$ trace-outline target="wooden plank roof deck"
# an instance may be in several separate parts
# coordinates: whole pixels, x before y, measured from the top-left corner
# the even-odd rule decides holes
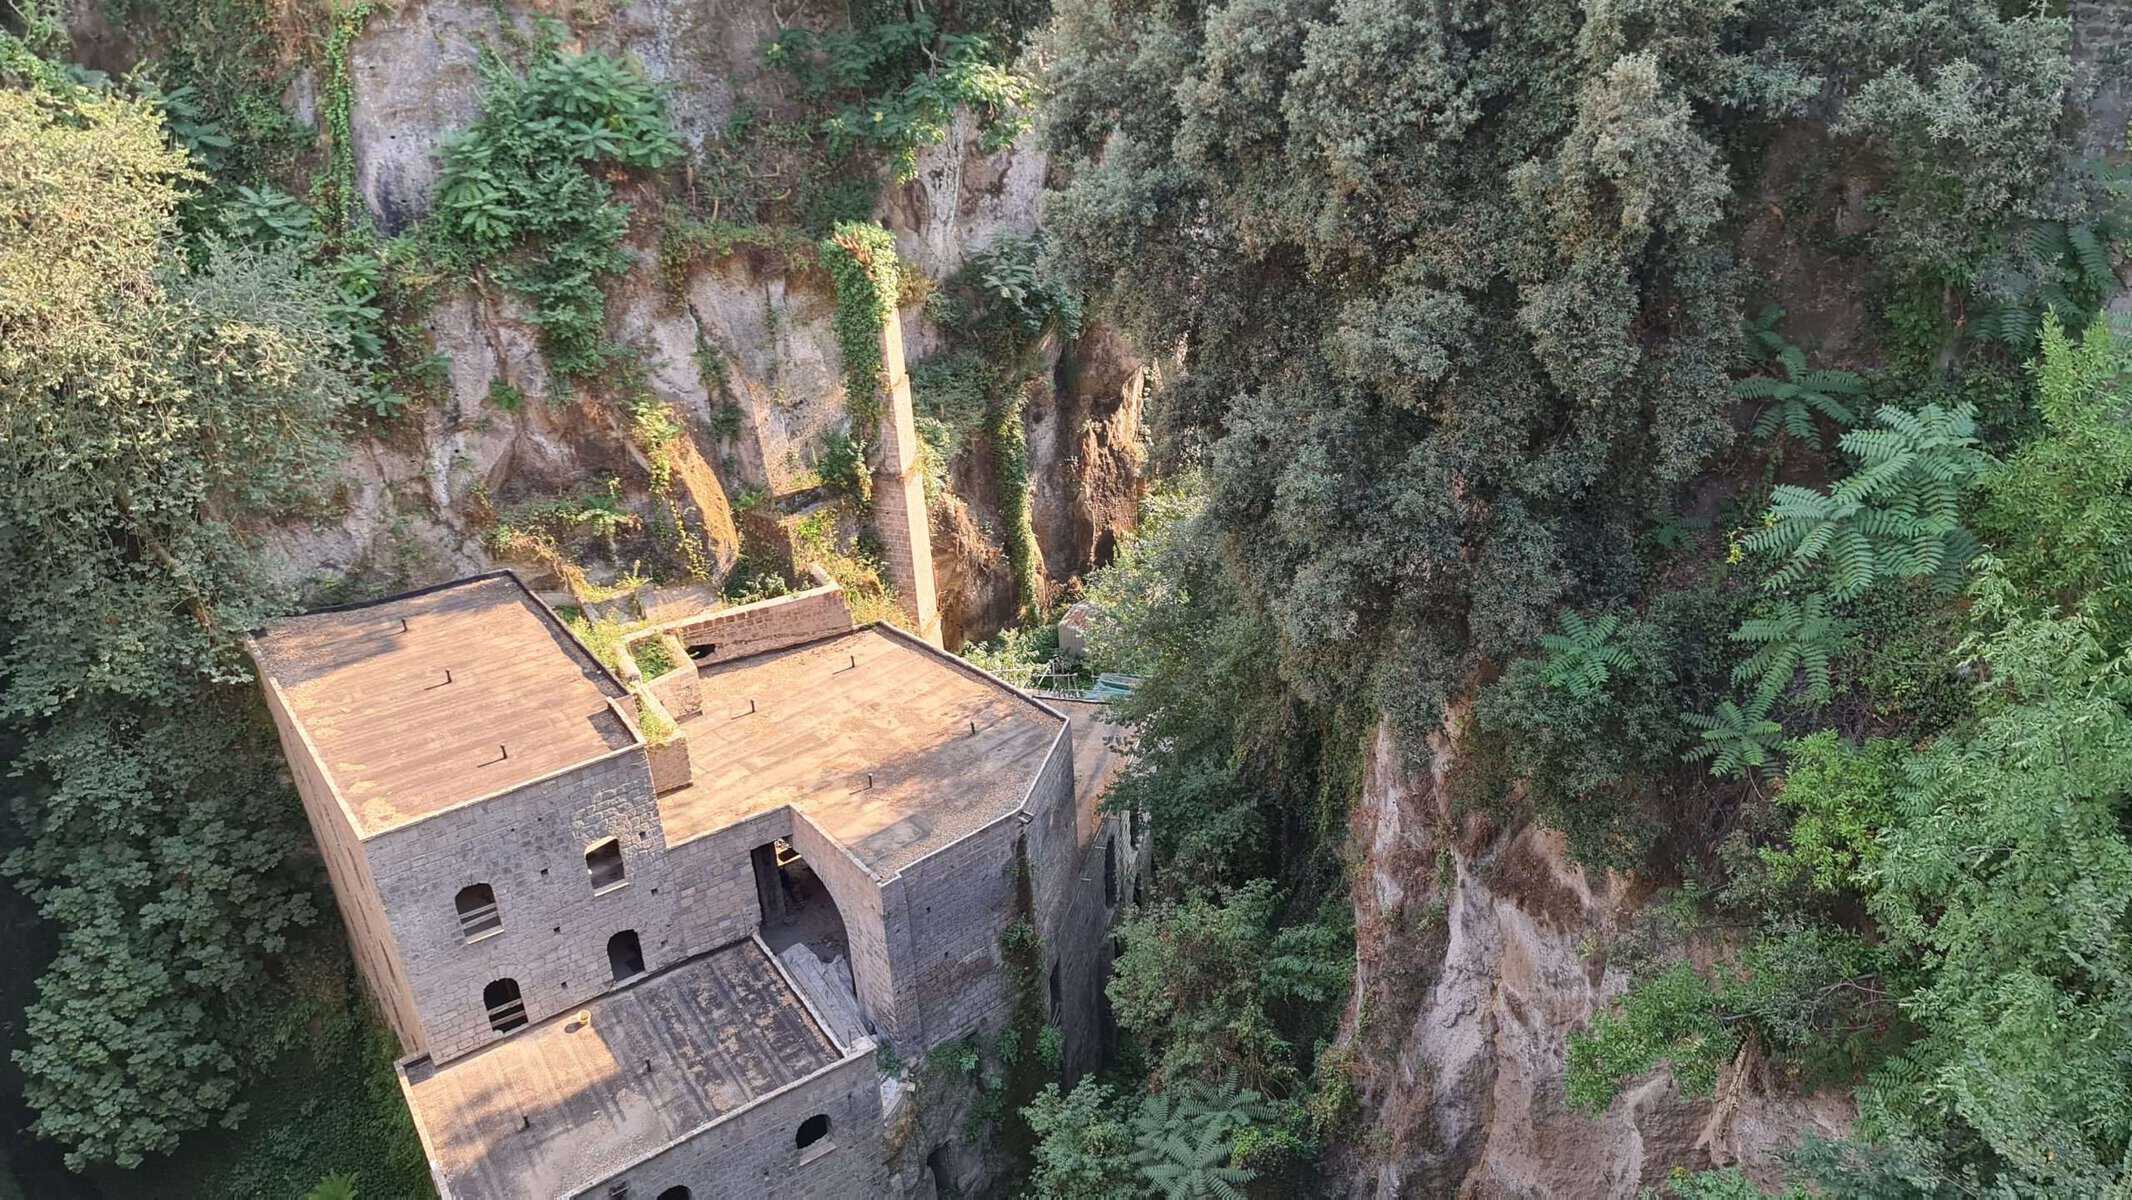
[[[798,808],[878,876],[885,876],[1019,808],[1064,722],[1028,698],[940,652],[874,626],[803,645],[707,666],[700,671],[703,712],[682,722],[693,772],[690,785],[658,797],[668,844],[678,843],[786,804]]]
[[[431,1155],[458,1195],[472,1198],[564,1195],[609,1176],[727,1113],[838,1061],[843,1057],[762,949],[752,938],[697,957],[438,1067],[425,1058],[405,1065],[408,1101]]]
[[[262,675],[281,689],[291,715],[314,743],[323,769],[345,801],[363,837],[588,761],[636,742],[636,734],[608,703],[626,693],[513,575],[499,572],[365,605],[312,613],[275,622],[252,637]]]

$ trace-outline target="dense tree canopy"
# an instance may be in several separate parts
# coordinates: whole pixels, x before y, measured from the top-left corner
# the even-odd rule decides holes
[[[134,1164],[187,1131],[239,1112],[239,1082],[277,1044],[263,1023],[266,965],[313,912],[307,886],[287,869],[302,840],[245,696],[213,686],[248,678],[236,638],[277,609],[250,531],[261,518],[299,513],[326,485],[338,444],[333,425],[350,398],[326,295],[289,258],[210,246],[197,268],[178,253],[176,210],[195,178],[151,107],[47,78],[32,86],[0,88],[0,541],[0,574],[10,582],[0,626],[0,714],[23,738],[11,815],[20,826],[3,866],[59,931],[59,949],[28,1015],[30,1049],[20,1058],[40,1133],[69,1147],[73,1162]]]
[[[1727,371],[1738,363],[1743,274],[1731,248],[1743,177],[1776,122],[1817,123],[1832,136],[1900,151],[1878,232],[1887,269],[1909,276],[1975,269],[1998,221],[2048,208],[2049,173],[2029,170],[2041,145],[2048,161],[2073,81],[2062,20],[2003,15],[1989,0],[1901,4],[1753,2],[1400,5],[1304,0],[1162,5],[1076,0],[1058,10],[1047,138],[1075,172],[1046,211],[1065,267],[1151,348],[1180,347],[1187,369],[1164,409],[1173,453],[1199,456],[1211,470],[1213,511],[1247,594],[1272,615],[1289,683],[1321,698],[1364,688],[1410,729],[1423,728],[1476,659],[1517,654],[1552,628],[1555,607],[1617,596],[1631,587],[1636,528],[1730,438]]]

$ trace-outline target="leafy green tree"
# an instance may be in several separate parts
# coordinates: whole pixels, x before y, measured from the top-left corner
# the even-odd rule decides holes
[[[433,220],[445,235],[465,248],[477,264],[491,264],[500,280],[529,297],[551,366],[565,376],[589,375],[605,362],[603,280],[624,270],[632,260],[622,245],[628,211],[595,168],[654,170],[680,159],[681,145],[667,124],[662,96],[635,68],[602,54],[565,52],[560,46],[561,27],[546,22],[522,75],[494,55],[482,59],[482,116],[445,145]]]
[[[1112,1086],[1087,1078],[1063,1095],[1057,1083],[1049,1083],[1021,1113],[1038,1139],[1029,1184],[1030,1193],[1041,1200],[1107,1200],[1139,1194],[1143,1182],[1131,1158],[1135,1144],[1131,1117]]]
[[[1683,719],[1700,731],[1694,744],[1681,755],[1686,762],[1709,761],[1711,774],[1721,778],[1758,777],[1774,773],[1780,761],[1777,750],[1783,739],[1783,726],[1768,716],[1772,698],[1759,690],[1742,703],[1731,699],[1720,700],[1710,714],[1686,713]]]
[[[1806,699],[1822,704],[1832,697],[1831,669],[1834,659],[1843,651],[1852,623],[1832,612],[1829,598],[1816,592],[1801,599],[1779,597],[1764,600],[1732,636],[1733,641],[1754,646],[1754,651],[1734,668],[1732,678],[1735,684],[1753,683],[1755,697],[1773,700],[1791,686],[1795,676],[1803,677]]]
[[[1681,712],[1686,705],[1724,682],[1724,630],[1733,606],[1714,590],[1700,589],[1657,596],[1642,614],[1612,623],[1601,646],[1609,653],[1601,686],[1589,687],[1596,673],[1578,666],[1584,651],[1574,630],[1560,646],[1511,663],[1500,679],[1481,692],[1473,712],[1484,741],[1498,746],[1511,776],[1521,781],[1539,819],[1567,834],[1572,852],[1587,865],[1623,868],[1637,867],[1664,830],[1675,795],[1667,777],[1692,733]],[[1587,643],[1597,622],[1580,622]]]
[[[2094,614],[2109,645],[2121,645],[2132,636],[2132,426],[2127,420],[2132,394],[2124,376],[2132,357],[2105,322],[2094,323],[2077,344],[2053,317],[2044,321],[2039,359],[2034,370],[2044,434],[2028,441],[1985,477],[1979,524],[2009,580],[2030,594],[2049,599],[2062,610],[2085,608]]]
[[[1603,614],[1588,621],[1573,611],[1564,611],[1560,633],[1543,635],[1539,642],[1544,654],[1542,678],[1549,687],[1560,688],[1579,699],[1589,699],[1605,688],[1612,671],[1630,670],[1637,664],[1629,651],[1608,642],[1621,627],[1621,618],[1614,614]]]
[[[1591,6],[1566,0],[1439,7],[1258,0],[1185,7],[1065,0],[1051,32],[1045,136],[1067,182],[1047,203],[1046,220],[1067,281],[1150,350],[1180,356],[1160,414],[1165,452],[1203,464],[1211,484],[1210,523],[1244,598],[1274,622],[1280,678],[1309,700],[1366,699],[1417,745],[1483,660],[1501,663],[1535,645],[1565,606],[1587,611],[1624,597],[1640,526],[1728,439],[1732,372],[1740,360],[1740,278],[1724,229],[1745,210],[1724,146],[1747,144],[1781,121],[1826,119],[1849,148],[1902,163],[1901,184],[1876,197],[1886,244],[1908,273],[1940,268],[1946,246],[1987,247],[2005,217],[2043,207],[2053,173],[2023,168],[2068,138],[2067,23],[1981,0],[1935,4],[1724,2]]]
[[[1776,1056],[1854,1076],[1859,1060],[1869,1057],[1891,1021],[1890,954],[1857,935],[1830,926],[1793,921],[1778,924],[1747,946],[1737,962],[1716,964],[1706,973],[1683,961],[1636,982],[1614,1008],[1596,1015],[1588,1029],[1569,1038],[1564,1085],[1570,1104],[1593,1114],[1603,1112],[1627,1081],[1665,1064],[1686,1094],[1706,1094],[1749,1036]]]
[[[1875,740],[1863,746],[1852,745],[1826,730],[1786,744],[1787,771],[1775,801],[1792,816],[1784,847],[1764,847],[1758,857],[1780,882],[1803,881],[1818,893],[1864,895],[1871,889],[1871,876],[1881,858],[1881,838],[1895,820],[1895,798],[1902,779],[1903,746],[1890,740]]]
[[[286,254],[211,248],[197,270],[178,254],[177,206],[193,176],[151,107],[34,77],[0,93],[0,321],[0,573],[11,582],[0,619],[0,715],[22,739],[4,870],[58,929],[59,949],[26,1016],[27,1047],[18,1057],[36,1132],[67,1147],[69,1163],[135,1165],[188,1131],[235,1117],[245,1074],[278,1048],[258,1019],[271,1003],[272,964],[293,930],[314,914],[299,870],[298,810],[275,774],[272,744],[241,685],[250,679],[236,640],[287,602],[267,571],[255,531],[263,521],[314,511],[339,451],[334,429],[353,396],[339,368],[348,349],[327,311],[333,299]]]
[[[1253,880],[1216,902],[1197,895],[1179,904],[1161,905],[1129,921],[1121,931],[1125,946],[1107,989],[1120,1025],[1144,1041],[1153,1057],[1150,1079],[1158,1084],[1238,1078],[1251,1087],[1285,1092],[1301,1081],[1293,1047],[1283,1034],[1277,1016],[1278,1006],[1299,1001],[1323,1005],[1344,995],[1352,970],[1346,939],[1311,923],[1277,927],[1282,898],[1269,880]]]
[[[1237,1200],[1259,1172],[1236,1161],[1246,1140],[1273,1128],[1278,1114],[1259,1094],[1229,1085],[1210,1085],[1186,1081],[1157,1094],[1125,1099],[1107,1084],[1085,1079],[1067,1094],[1051,1083],[1022,1112],[1039,1138],[1029,1191],[1042,1200],[1123,1200],[1128,1197],[1170,1200]]]
[[[1864,381],[1854,373],[1837,370],[1810,370],[1802,349],[1785,342],[1775,353],[1772,360],[1783,369],[1783,377],[1761,376],[1737,381],[1732,388],[1737,397],[1765,402],[1751,428],[1752,436],[1767,440],[1779,432],[1819,449],[1823,443],[1814,419],[1817,415],[1844,429],[1857,424],[1858,414],[1840,398],[1861,396],[1865,390]]]
[[[1775,487],[1764,527],[1744,538],[1744,548],[1777,560],[1765,583],[1771,589],[1791,588],[1812,579],[1834,600],[1854,599],[1882,579],[1949,576],[1975,552],[1975,542],[1959,521],[1964,494],[1990,463],[1976,439],[1973,407],[1965,404],[1950,410],[1930,403],[1913,412],[1886,405],[1875,414],[1876,429],[1852,430],[1838,443],[1856,465],[1825,492],[1792,484]]]
[[[785,29],[764,48],[765,64],[793,73],[808,99],[838,101],[820,128],[832,157],[843,158],[862,148],[886,158],[895,182],[906,183],[916,177],[919,152],[944,142],[956,113],[967,109],[977,121],[980,148],[988,153],[1006,148],[1029,126],[1025,108],[1034,93],[1031,81],[1005,65],[992,40],[981,33],[941,33],[932,17],[920,10],[910,21],[873,23],[860,28],[823,33],[801,28]]]
[[[1923,965],[1927,978],[1902,1004],[1924,1032],[1921,1041],[1877,1074],[1864,1096],[1865,1132],[1934,1138],[1951,1123],[1971,1128],[2021,1186],[2056,1194],[2104,1195],[2132,1150],[2132,828],[2132,675],[2087,616],[2036,616],[2025,610],[2029,600],[1992,566],[1975,587],[1973,597],[1988,630],[1972,646],[1987,675],[1974,728],[1918,754],[1900,796],[1900,819],[1883,837],[1869,907],[1888,939]]]

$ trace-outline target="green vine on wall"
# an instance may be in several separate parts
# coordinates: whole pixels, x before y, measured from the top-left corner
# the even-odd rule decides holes
[[[834,285],[836,301],[834,324],[844,367],[846,402],[854,436],[863,438],[879,425],[881,392],[886,384],[881,351],[881,331],[894,310],[898,284],[898,265],[892,236],[880,225],[869,222],[843,222],[820,245],[821,260]]]
[[[1026,394],[1018,388],[997,406],[990,434],[1000,486],[1004,534],[1015,584],[1019,619],[1032,621],[1043,607],[1038,553],[1032,515],[1028,443],[1022,420]]]
[[[353,41],[360,35],[373,11],[373,5],[365,0],[338,14],[325,48],[326,77],[320,118],[329,140],[327,168],[318,183],[317,206],[327,217],[333,234],[344,237],[354,230],[363,214],[356,185],[351,118],[353,93],[350,78],[350,52]]]

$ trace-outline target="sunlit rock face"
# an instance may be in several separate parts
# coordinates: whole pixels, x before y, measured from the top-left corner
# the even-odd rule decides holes
[[[439,397],[359,438],[345,472],[339,516],[268,531],[290,581],[359,592],[417,585],[496,565],[483,538],[498,512],[522,502],[618,488],[628,508],[650,519],[655,502],[618,405],[585,400],[547,376],[529,314],[506,290],[449,287],[422,322],[444,364]],[[637,355],[641,394],[672,405],[688,436],[687,519],[714,561],[730,564],[739,552],[730,502],[753,492],[803,505],[823,439],[848,425],[829,283],[823,274],[759,252],[691,262],[674,278],[659,268],[659,197],[626,184],[635,266],[608,286],[608,337]],[[645,0],[591,16],[556,5],[429,0],[375,13],[351,48],[349,120],[358,191],[382,233],[405,232],[430,212],[446,141],[480,114],[482,54],[536,33],[540,18],[579,19],[579,45],[632,57],[667,91],[671,123],[693,154],[723,129],[740,105],[771,114],[788,107],[787,80],[761,66],[761,47],[781,26],[769,3]],[[1048,583],[1061,586],[1108,558],[1144,487],[1141,360],[1123,340],[1096,327],[1066,346],[1050,346],[1025,408],[1037,543]],[[1049,164],[1028,140],[993,155],[979,151],[974,121],[959,117],[947,142],[924,150],[913,179],[885,184],[876,208],[906,263],[937,282],[1003,235],[1034,232]],[[931,514],[944,624],[953,643],[990,636],[1016,612],[993,457],[979,438],[948,469],[954,494]],[[901,314],[912,362],[943,349],[945,337],[915,305]],[[304,77],[289,102],[315,123],[316,83]],[[626,543],[611,561],[586,564],[595,579],[631,568]],[[823,14],[792,12],[784,20],[826,28]],[[499,388],[526,398],[514,408],[495,403]]]

